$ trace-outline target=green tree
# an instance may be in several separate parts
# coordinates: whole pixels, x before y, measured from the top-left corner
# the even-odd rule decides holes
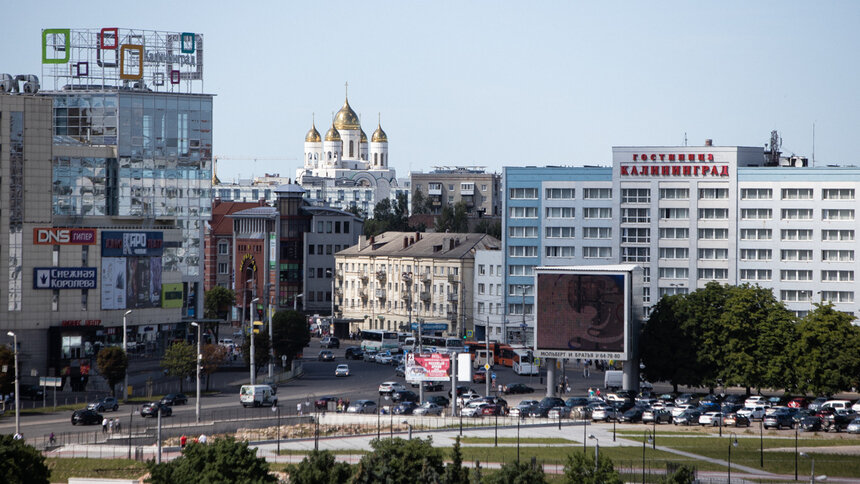
[[[296,484],[339,484],[347,482],[353,474],[353,470],[348,464],[336,461],[334,454],[328,451],[321,451],[313,450],[298,464],[288,465],[286,471],[290,478],[290,482]]]
[[[684,333],[681,315],[684,311],[682,307],[686,302],[686,295],[662,296],[650,313],[649,318],[642,331],[642,337],[640,341],[640,354],[645,368],[643,372],[645,378],[652,382],[662,381],[672,383],[674,392],[678,392],[678,385],[698,384],[699,378],[696,370],[698,354],[696,341]]]
[[[363,219],[367,217],[366,216],[363,210],[358,207],[359,206],[352,204],[344,210],[358,217]]]
[[[393,208],[393,213],[391,217],[388,230],[401,231],[408,231],[409,227],[408,220],[409,216],[408,195],[402,192],[397,194],[396,198],[396,202]]]
[[[26,444],[24,440],[15,440],[11,434],[0,435],[0,468],[2,472],[0,476],[0,482],[14,484],[49,484],[50,471],[45,463],[45,457],[34,447]]]
[[[224,346],[217,344],[204,344],[201,349],[202,357],[202,366],[201,371],[206,377],[206,391],[209,391],[210,387],[210,376],[226,361],[228,354],[228,349]]]
[[[446,465],[444,476],[444,484],[469,484],[469,470],[462,465],[462,455],[460,441],[460,437],[457,435],[456,440],[451,452],[451,456],[452,462]]]
[[[286,311],[279,311],[274,314],[272,319],[273,341],[273,345],[276,357],[279,358],[283,355],[287,356],[287,365],[291,364],[292,361],[310,342],[311,337],[306,317],[302,314],[295,311],[288,310]]]
[[[545,474],[541,465],[533,465],[530,463],[513,461],[503,464],[498,472],[487,477],[484,481],[489,484],[542,484],[547,482]]]
[[[595,473],[595,461],[590,452],[575,452],[569,455],[564,470],[564,476],[562,482],[572,484],[622,484],[622,481],[611,460],[603,455],[599,455],[597,468]]]
[[[416,189],[412,197],[412,214],[425,214],[430,212],[427,205],[428,200],[420,189]]]
[[[491,236],[501,240],[501,221],[497,220],[485,219],[481,219],[476,225],[474,232],[477,233],[484,233]]]
[[[180,385],[180,392],[183,392],[183,383],[186,378],[196,374],[196,348],[184,341],[177,341],[170,345],[167,349],[161,362],[161,367],[166,370],[168,375],[178,377]]]
[[[436,232],[451,232],[453,225],[454,211],[452,205],[447,204],[441,207],[440,213],[435,220],[434,228]]]
[[[444,471],[443,457],[441,449],[432,447],[432,438],[425,439],[417,438],[409,440],[396,438],[392,439],[376,439],[371,442],[372,452],[363,456],[352,482],[358,484],[366,484],[383,482],[394,483],[410,483],[415,482],[430,483],[440,481]]]
[[[259,326],[260,332],[254,335],[254,350],[255,360],[254,358],[255,367],[258,372],[268,364],[270,356],[269,351],[271,347],[271,342],[267,330],[261,329],[265,326]],[[250,337],[246,337],[243,342],[242,347],[242,351],[245,365],[250,368]]]
[[[106,380],[111,390],[112,395],[116,395],[115,389],[116,385],[122,381],[126,374],[128,366],[128,359],[125,352],[122,348],[115,346],[102,348],[97,355],[97,367],[99,372]]]
[[[859,385],[857,380],[860,373],[860,328],[852,325],[853,316],[834,309],[832,304],[814,304],[815,309],[799,321],[796,328],[796,339],[790,346],[791,359],[794,363],[797,381],[796,389],[800,392],[821,395],[830,395],[849,390],[853,386]]]
[[[239,442],[231,437],[215,439],[206,444],[191,443],[184,449],[181,456],[173,460],[159,464],[149,461],[147,465],[150,475],[146,482],[156,484],[237,483],[242,484],[251,484],[278,483],[277,478],[269,472],[269,466],[264,458],[256,457],[257,449],[250,448],[246,442]]]
[[[463,201],[455,203],[452,222],[452,232],[457,233],[469,233],[468,222],[468,211],[466,203]]]
[[[658,481],[659,484],[692,484],[696,479],[696,475],[694,470],[691,466],[685,465],[680,465],[672,474],[661,477]]]
[[[235,293],[231,290],[220,286],[216,286],[205,293],[204,300],[204,314],[206,319],[218,319],[225,320],[227,319],[232,307],[235,303]]]
[[[713,388],[718,383],[718,371],[721,367],[725,358],[725,349],[722,339],[724,335],[720,328],[719,322],[729,296],[729,286],[711,281],[703,288],[695,291],[685,296],[685,303],[678,307],[678,316],[682,322],[681,329],[685,337],[690,338],[696,349],[696,358],[689,363],[695,379],[685,384]]]
[[[0,372],[0,395],[4,395],[11,394],[14,390],[14,351],[8,346],[4,345],[0,345],[0,369],[4,366],[11,371]]]

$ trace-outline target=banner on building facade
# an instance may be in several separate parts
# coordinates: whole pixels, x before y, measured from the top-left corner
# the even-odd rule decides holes
[[[117,258],[107,257],[102,259],[102,275],[101,298],[101,305],[103,310],[120,309],[126,309],[126,288],[127,284],[126,263],[125,258]]]
[[[162,293],[161,308],[181,308],[183,303],[183,283],[162,283]]]

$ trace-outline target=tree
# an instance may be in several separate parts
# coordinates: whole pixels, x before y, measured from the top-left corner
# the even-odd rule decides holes
[[[491,236],[501,240],[501,221],[497,220],[485,219],[481,219],[476,225],[474,232],[477,233],[484,233]]]
[[[270,356],[269,351],[271,347],[271,341],[269,338],[268,332],[261,329],[259,333],[254,335],[254,357],[255,368],[258,372],[267,365],[268,365]],[[242,346],[242,351],[244,359],[244,363],[250,368],[250,336],[244,339]]]
[[[5,372],[0,372],[0,395],[4,395],[11,394],[14,390],[14,371],[7,371]],[[14,351],[8,346],[4,345],[0,345],[0,369],[4,366],[8,369],[14,369]]]
[[[845,391],[858,384],[857,380],[860,373],[860,328],[852,325],[853,316],[834,309],[832,303],[814,304],[815,309],[799,321],[796,328],[796,340],[790,347],[790,352],[795,368],[797,380],[796,388],[800,392],[816,395],[830,395]]]
[[[658,481],[659,484],[692,484],[696,479],[695,469],[687,465],[681,465],[671,474],[660,478]]]
[[[445,469],[444,478],[445,484],[469,484],[469,470],[462,465],[462,455],[460,442],[460,438],[458,435],[457,437],[451,453],[452,462],[446,465]]]
[[[180,384],[180,392],[183,392],[183,383],[186,378],[196,374],[196,349],[191,345],[184,341],[176,341],[168,347],[161,362],[161,367],[167,370],[167,375],[178,377]]]
[[[202,357],[202,367],[201,371],[206,375],[206,391],[209,391],[210,385],[210,375],[212,374],[226,361],[228,353],[228,349],[224,346],[217,344],[204,344],[201,349]]]
[[[286,471],[290,478],[290,482],[296,484],[339,484],[347,482],[354,472],[348,464],[340,462],[336,462],[334,454],[328,451],[321,451],[313,450],[298,464],[287,466]]]
[[[679,307],[679,317],[682,322],[681,329],[685,337],[689,338],[696,349],[696,358],[690,362],[691,370],[695,376],[694,381],[685,383],[689,385],[714,387],[719,377],[718,372],[725,358],[725,347],[722,339],[724,335],[720,329],[720,318],[723,313],[729,294],[729,286],[711,281],[703,288],[695,291],[685,296],[685,303]]]
[[[513,461],[503,464],[498,472],[488,477],[485,481],[489,484],[539,484],[547,482],[542,466],[538,465],[533,466],[531,463]]]
[[[590,452],[574,452],[568,456],[564,471],[563,483],[575,484],[623,484],[619,475],[615,470],[611,460],[603,455],[599,455],[597,468],[595,473],[595,461]]]
[[[468,226],[468,214],[467,207],[464,200],[456,203],[453,207],[449,204],[442,207],[441,213],[436,219],[435,228],[436,232],[440,232],[465,233],[469,231]]]
[[[206,319],[219,319],[226,320],[230,312],[231,308],[235,303],[235,293],[231,290],[220,286],[216,286],[205,293],[204,300],[204,314]]]
[[[352,482],[358,484],[365,484],[383,482],[399,483],[424,482],[438,482],[444,471],[443,457],[441,449],[432,447],[432,438],[423,439],[417,438],[409,440],[396,438],[392,439],[376,439],[371,442],[372,452],[363,456]]]
[[[278,483],[277,478],[269,472],[269,466],[265,459],[256,456],[257,449],[250,448],[246,442],[239,442],[230,436],[222,439],[213,439],[206,444],[192,443],[183,450],[182,455],[174,460],[157,464],[153,461],[148,461],[147,466],[151,476],[145,482],[156,484],[228,483],[251,484]]]
[[[451,232],[453,224],[454,212],[453,207],[447,204],[441,208],[440,214],[436,218],[434,227],[435,231],[441,233],[446,231]]]
[[[681,316],[686,299],[685,295],[662,296],[653,308],[647,322],[644,326],[640,343],[640,351],[642,362],[645,367],[643,374],[647,380],[653,382],[664,381],[673,384],[673,391],[677,392],[679,385],[696,384],[699,379],[696,371],[697,351],[697,342],[683,332]]]
[[[353,204],[353,205],[348,206],[345,210],[347,212],[351,213],[356,216],[363,219],[367,217],[366,216],[363,210],[358,207],[358,206]]]
[[[283,355],[287,356],[287,363],[291,364],[292,360],[309,344],[311,337],[306,317],[302,314],[298,312],[288,310],[286,311],[279,311],[274,314],[272,319],[273,341],[273,346],[275,351],[276,357],[280,358]]]
[[[22,484],[49,484],[50,471],[45,463],[45,457],[34,447],[26,444],[23,439],[17,440],[10,434],[0,436],[0,469],[3,469],[0,482]]]
[[[412,213],[413,215],[430,213],[427,205],[427,199],[423,193],[420,189],[416,189],[412,197]]]
[[[111,391],[111,395],[116,395],[115,389],[116,385],[122,381],[126,374],[128,366],[128,359],[125,352],[122,348],[115,346],[102,348],[97,355],[97,365],[99,373],[106,379]]]

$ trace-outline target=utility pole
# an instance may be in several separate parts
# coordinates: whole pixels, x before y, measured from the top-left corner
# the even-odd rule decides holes
[[[272,324],[271,283],[267,282],[265,285],[266,293],[265,299],[268,323],[268,332],[270,344],[269,353],[268,374],[268,378],[270,382],[274,383],[274,354],[273,331]]]
[[[487,358],[486,365],[493,366],[489,364],[489,353],[490,349],[489,340],[489,314],[487,317],[487,322],[485,328],[485,344]],[[490,396],[490,375],[486,374],[485,377],[485,396]],[[489,372],[489,369],[486,369],[486,373],[490,373]]]
[[[250,365],[250,384],[253,385],[256,383],[256,376],[255,353],[255,340],[254,335],[255,327],[252,313],[250,324],[250,347],[249,351],[250,353],[249,357]],[[259,299],[258,297],[254,297],[251,301],[252,307]]]

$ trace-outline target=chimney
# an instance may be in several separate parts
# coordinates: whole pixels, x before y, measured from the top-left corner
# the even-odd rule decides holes
[[[415,239],[416,241],[420,241],[421,239],[421,234],[420,232],[416,232],[415,235]]]
[[[410,237],[409,240],[409,245],[413,245],[415,243],[415,239],[414,237]]]
[[[706,139],[705,142],[705,146],[708,147],[712,147],[713,145],[713,140],[711,139]]]
[[[409,243],[409,238],[405,236],[404,235],[403,242],[403,247],[404,249],[408,247]]]
[[[449,238],[449,250],[453,250],[455,247],[455,241],[452,237],[450,240]]]

